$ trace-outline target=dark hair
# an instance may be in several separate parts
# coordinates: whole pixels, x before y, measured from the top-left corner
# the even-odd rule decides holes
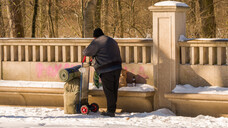
[[[102,29],[98,28],[97,28],[94,30],[93,37],[99,38],[97,37],[99,37],[105,34],[103,32]]]

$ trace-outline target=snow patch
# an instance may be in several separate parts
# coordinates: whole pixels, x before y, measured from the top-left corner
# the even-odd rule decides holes
[[[191,85],[187,84],[185,85],[176,85],[176,87],[171,91],[174,93],[184,93],[199,94],[215,94],[224,95],[228,95],[228,88],[216,86],[206,86],[194,87]]]
[[[136,84],[136,87],[132,87],[131,83],[130,85],[129,83],[127,87],[123,87],[119,88],[119,91],[126,91],[141,92],[150,92],[154,91],[154,87],[150,85],[146,84]],[[90,82],[89,90],[103,90],[103,87],[98,88],[91,83]]]
[[[157,110],[157,111],[141,113],[117,113],[115,118],[101,116],[99,112],[95,113],[91,112],[87,115],[77,114],[64,114],[64,110],[57,108],[47,108],[33,107],[35,108],[27,107],[8,107],[0,106],[0,127],[8,128],[17,127],[15,128],[36,127],[50,127],[73,128],[77,127],[96,128],[137,128],[141,127],[146,128],[152,127],[155,128],[200,128],[198,127],[205,128],[224,128],[228,126],[228,118],[221,117],[217,118],[209,116],[198,115],[197,117],[190,117],[176,116],[169,110],[165,108]]]
[[[228,41],[228,39],[227,38],[221,39],[223,38],[187,38],[183,35],[180,35],[179,40],[181,42],[189,41],[193,40],[206,41]]]
[[[0,86],[13,87],[37,87],[52,88],[63,88],[65,83],[63,82],[46,82],[30,81],[18,81],[4,80],[0,80]]]
[[[168,109],[165,108],[159,109],[151,113],[153,114],[161,116],[176,116],[173,112]]]
[[[66,82],[46,82],[30,81],[18,81],[4,80],[0,80],[0,86],[11,87],[32,87],[55,88],[63,88],[65,83]],[[119,91],[132,91],[145,92],[149,92],[154,91],[154,87],[150,85],[146,84],[137,84],[136,87],[125,87],[119,88]],[[90,83],[89,86],[89,90],[103,90],[103,88],[102,87],[98,88],[97,88],[92,84],[94,83]],[[128,86],[131,86],[131,84],[128,84]]]
[[[170,6],[183,7],[190,7],[186,4],[181,2],[175,1],[161,1],[163,2],[159,2],[153,5],[156,6]]]
[[[183,42],[188,40],[190,40],[183,35],[180,35],[179,40],[181,42]]]

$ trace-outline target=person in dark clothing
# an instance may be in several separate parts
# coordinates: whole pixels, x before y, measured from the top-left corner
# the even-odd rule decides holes
[[[95,39],[91,42],[89,46],[82,53],[86,56],[91,56],[95,59],[95,63],[94,66],[95,70],[99,75],[101,79],[103,87],[107,102],[107,112],[102,112],[101,115],[113,117],[115,116],[117,97],[118,95],[119,79],[122,67],[122,62],[120,54],[120,51],[117,43],[113,38],[106,36],[100,28],[96,28],[98,29],[95,29],[93,35]]]

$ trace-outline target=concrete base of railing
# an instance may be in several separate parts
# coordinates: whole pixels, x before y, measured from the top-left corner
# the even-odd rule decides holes
[[[38,88],[20,87],[0,87],[0,105],[9,105],[28,106],[42,106],[59,107],[63,107],[63,89],[45,88]]]
[[[150,112],[154,110],[153,104],[154,100],[154,92],[133,92],[123,91],[119,91],[118,94],[117,108],[122,109],[122,112]],[[92,90],[94,91],[90,91],[89,102],[92,103],[96,103],[101,107],[103,108],[106,107],[106,101],[103,90]]]
[[[172,93],[168,94],[165,94],[165,97],[169,100],[174,104],[176,113],[177,115],[186,116],[192,116],[192,117],[200,115],[206,115],[218,117],[223,116],[227,116],[228,114],[228,95],[224,95],[208,94],[177,94]]]
[[[63,89],[59,88],[60,89],[54,88],[42,88],[20,87],[0,87],[0,105],[27,106],[36,106],[57,107],[63,107]],[[117,107],[123,111],[128,112],[148,112],[153,111],[153,100],[154,92],[127,92],[119,91],[118,103]],[[102,90],[93,90],[89,92],[89,103],[97,103],[101,108],[105,108],[106,106],[106,102],[104,94]]]

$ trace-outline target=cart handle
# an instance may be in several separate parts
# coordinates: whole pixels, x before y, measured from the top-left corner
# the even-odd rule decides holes
[[[86,59],[86,56],[84,56],[82,63],[84,63]]]
[[[86,57],[85,55],[82,61],[82,65],[85,61],[86,59]],[[91,65],[92,59],[92,57],[89,62]]]

